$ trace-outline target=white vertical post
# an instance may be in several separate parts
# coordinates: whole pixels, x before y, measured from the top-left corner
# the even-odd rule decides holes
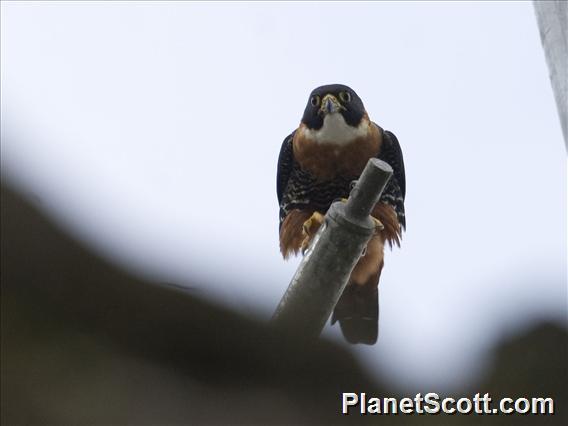
[[[541,39],[549,71],[550,78],[560,118],[561,126],[565,143],[568,150],[568,31],[568,2],[565,0],[556,0],[542,1],[534,0],[533,3],[535,11]]]

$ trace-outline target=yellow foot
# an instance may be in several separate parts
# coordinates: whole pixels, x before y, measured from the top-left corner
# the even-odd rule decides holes
[[[381,221],[380,221],[376,218],[372,216],[371,217],[375,223],[375,232],[379,232],[383,230],[384,228],[384,226]]]
[[[305,253],[313,237],[320,227],[324,220],[324,215],[316,211],[315,211],[309,219],[305,221],[303,225],[302,232],[304,236],[304,240],[302,241],[301,248],[302,253]]]

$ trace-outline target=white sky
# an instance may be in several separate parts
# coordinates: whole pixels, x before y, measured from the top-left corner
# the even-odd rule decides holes
[[[381,283],[380,341],[375,347],[356,346],[355,352],[374,372],[384,374],[408,389],[437,390],[474,375],[482,366],[482,355],[498,337],[537,318],[562,318],[567,308],[566,273],[566,154],[531,3],[213,3],[154,2],[28,3],[3,1],[1,10],[2,136],[2,175],[40,201],[43,208],[109,258],[152,279],[183,284],[201,280],[211,283],[193,291],[246,312],[270,317],[300,260],[282,262],[278,249],[278,209],[275,191],[276,162],[282,139],[298,125],[310,91],[318,85],[337,82],[350,85],[361,96],[372,119],[397,135],[404,151],[407,175],[407,229],[402,248],[388,253]],[[342,342],[337,327],[327,328],[324,335]]]

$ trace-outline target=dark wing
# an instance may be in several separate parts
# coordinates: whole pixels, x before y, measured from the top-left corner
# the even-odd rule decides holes
[[[295,131],[288,136],[283,141],[279,155],[277,167],[277,195],[279,203],[281,206],[283,194],[286,188],[292,170],[295,162],[293,154],[293,146],[292,142]]]
[[[406,190],[406,186],[405,171],[402,151],[399,143],[395,135],[391,132],[387,130],[383,130],[383,143],[378,158],[389,163],[393,169],[393,176],[385,188],[384,197],[389,197],[389,203],[394,206],[401,225],[406,229],[406,224],[404,206],[404,202]]]
[[[383,149],[379,157],[390,164],[394,171],[394,176],[397,180],[400,187],[403,199],[405,198],[406,189],[405,178],[405,171],[402,151],[397,138],[392,132],[385,130],[383,134],[384,142]]]

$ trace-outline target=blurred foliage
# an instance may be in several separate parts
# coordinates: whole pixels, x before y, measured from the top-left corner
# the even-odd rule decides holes
[[[295,336],[293,330],[278,330],[172,288],[158,286],[135,278],[99,259],[58,229],[17,195],[4,187],[1,196],[1,424],[327,424],[359,422],[377,424],[566,424],[568,335],[564,328],[551,324],[538,325],[525,335],[512,338],[497,349],[492,369],[483,385],[463,391],[464,396],[487,392],[494,396],[553,396],[556,400],[557,415],[553,416],[365,416],[340,414],[341,392],[363,392],[376,396],[396,396],[380,383],[371,381],[349,352],[327,341],[308,342]]]

